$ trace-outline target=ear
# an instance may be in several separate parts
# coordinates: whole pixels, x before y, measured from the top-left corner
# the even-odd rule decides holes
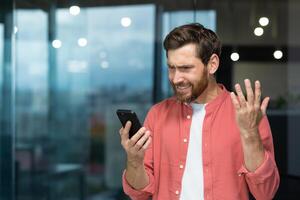
[[[208,63],[208,70],[209,74],[213,75],[217,70],[219,66],[219,58],[216,54],[212,54]]]

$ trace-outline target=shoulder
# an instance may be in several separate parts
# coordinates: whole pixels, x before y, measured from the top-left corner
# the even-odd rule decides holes
[[[164,100],[153,105],[148,112],[147,117],[148,118],[154,119],[158,119],[158,117],[165,113],[167,113],[171,110],[176,110],[176,108],[180,107],[180,103],[177,101],[176,97],[171,97]]]
[[[175,97],[172,97],[168,98],[158,103],[157,103],[151,107],[149,112],[156,112],[161,111],[159,112],[165,111],[171,108],[173,108],[179,106],[180,106],[180,104]]]
[[[152,106],[148,112],[148,113],[145,120],[144,125],[148,129],[153,131],[158,122],[163,121],[160,119],[163,119],[167,112],[168,113],[171,109],[175,110],[175,106],[180,104],[175,100],[177,99],[172,97],[167,99],[166,99]]]

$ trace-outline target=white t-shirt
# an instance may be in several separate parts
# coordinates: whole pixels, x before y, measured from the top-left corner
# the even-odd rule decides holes
[[[202,131],[203,123],[205,115],[205,104],[200,104],[192,103],[191,105],[193,109],[192,124],[191,122],[190,134],[186,164],[182,180],[182,186],[181,191],[180,200],[204,200],[204,192],[203,173],[202,150]]]

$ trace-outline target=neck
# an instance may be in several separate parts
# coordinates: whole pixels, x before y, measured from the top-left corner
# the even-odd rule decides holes
[[[221,90],[216,81],[215,78],[211,77],[210,77],[208,82],[208,86],[207,87],[195,101],[195,103],[203,104],[208,103],[217,97]]]

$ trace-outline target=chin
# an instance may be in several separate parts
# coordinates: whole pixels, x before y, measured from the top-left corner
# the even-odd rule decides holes
[[[191,98],[190,94],[189,96],[177,95],[176,94],[177,100],[180,100],[178,101],[185,103],[183,102],[190,103],[191,99]]]

